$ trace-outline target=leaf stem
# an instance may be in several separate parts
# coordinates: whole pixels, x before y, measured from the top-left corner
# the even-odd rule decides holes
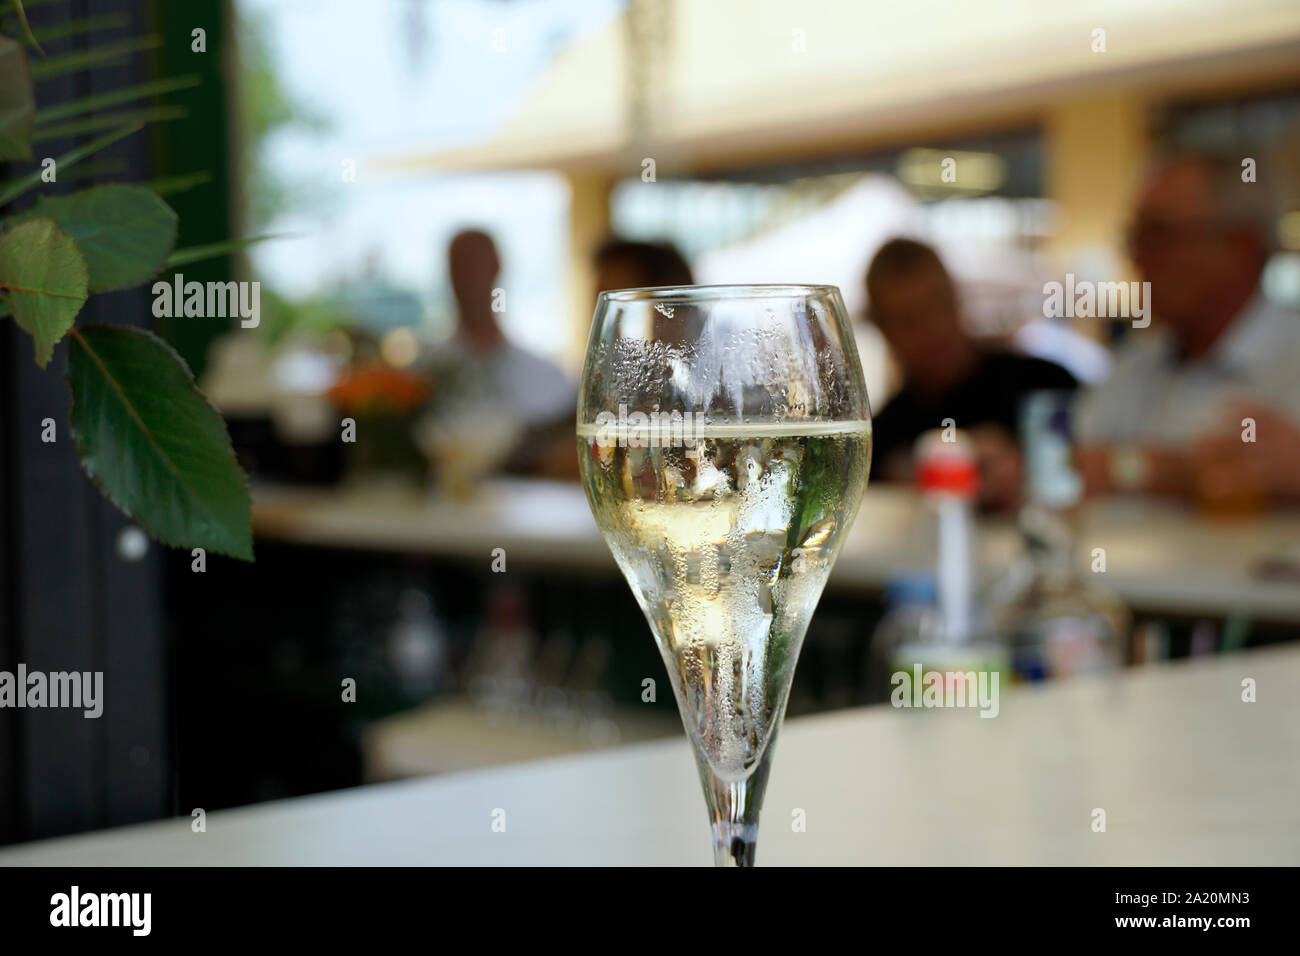
[[[23,6],[22,0],[12,0],[12,4],[25,34],[27,41],[43,56],[45,55],[44,51],[33,34]]]
[[[56,159],[55,168],[60,170],[64,167],[72,165],[100,150],[143,128],[143,122],[126,126],[98,138],[85,145],[72,149]],[[0,193],[0,208],[6,205],[40,182],[44,167],[10,182]]]
[[[20,286],[6,281],[0,280],[0,289],[26,294],[41,295],[53,298],[63,298],[84,301],[85,296],[70,295],[54,292],[44,289],[36,289]]]

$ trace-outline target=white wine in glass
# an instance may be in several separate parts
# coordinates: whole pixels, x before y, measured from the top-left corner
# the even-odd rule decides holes
[[[803,637],[845,534],[856,515],[867,482],[871,447],[870,411],[856,349],[837,288],[822,286],[701,286],[609,292],[599,296],[580,389],[577,431],[581,473],[592,511],[656,638],[694,748],[712,823],[718,865],[753,865],[762,795]]]

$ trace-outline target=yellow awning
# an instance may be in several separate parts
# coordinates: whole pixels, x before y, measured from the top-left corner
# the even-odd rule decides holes
[[[664,62],[655,62],[656,85],[647,98],[655,110],[654,155],[661,168],[705,169],[736,162],[801,158],[895,142],[914,136],[985,129],[1036,120],[1049,103],[1107,86],[1135,89],[1150,97],[1300,75],[1300,4],[1292,0],[1144,0],[1099,0],[1086,4],[1017,0],[981,2],[810,2],[799,6],[784,0],[679,0],[673,5]],[[626,15],[567,47],[545,69],[516,113],[492,138],[459,147],[377,157],[371,168],[415,171],[517,168],[612,171],[628,166]]]

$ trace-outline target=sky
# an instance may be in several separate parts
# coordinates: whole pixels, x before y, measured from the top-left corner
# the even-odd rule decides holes
[[[509,335],[536,351],[555,353],[565,342],[552,331],[565,317],[568,191],[562,178],[543,172],[441,175],[379,174],[367,170],[367,161],[386,155],[485,139],[518,108],[532,81],[565,42],[606,24],[622,7],[620,0],[389,0],[237,0],[241,10],[261,12],[269,19],[271,52],[282,85],[292,98],[328,122],[326,132],[287,130],[274,135],[268,145],[268,162],[309,191],[312,200],[271,225],[270,232],[296,235],[256,247],[252,260],[260,278],[281,292],[299,298],[376,266],[380,277],[418,293],[433,315],[445,314],[445,245],[459,227],[480,225],[496,236],[505,268],[501,280],[509,306],[503,322]],[[356,182],[344,182],[343,161],[355,160]],[[504,30],[504,53],[492,50],[495,30]]]

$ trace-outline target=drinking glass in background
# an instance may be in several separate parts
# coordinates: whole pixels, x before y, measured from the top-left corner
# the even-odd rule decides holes
[[[772,755],[805,631],[866,487],[871,451],[870,410],[859,359],[838,289],[828,286],[758,285],[622,290],[599,295],[580,386],[577,425],[579,462],[583,483],[596,520],[649,623],[666,666],[694,750],[712,826],[717,865],[753,865],[759,815]]]
[[[523,430],[504,405],[486,400],[476,404],[464,403],[436,414],[429,413],[421,417],[412,430],[416,443],[429,462],[434,478],[434,487],[439,495],[457,501],[471,501],[481,490],[482,482],[504,462],[520,439]]]

